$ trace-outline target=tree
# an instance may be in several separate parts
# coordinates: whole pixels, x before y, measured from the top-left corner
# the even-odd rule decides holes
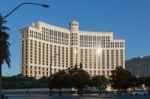
[[[0,16],[0,99],[1,97],[2,83],[2,65],[4,62],[5,61],[9,68],[10,66],[10,56],[9,47],[10,45],[8,41],[9,37],[8,33],[6,31],[8,28],[2,25],[7,21],[4,21],[1,15]]]
[[[89,74],[85,71],[80,69],[75,66],[75,68],[69,68],[69,71],[66,72],[64,71],[63,70],[58,72],[54,74],[50,77],[49,85],[50,91],[51,93],[51,89],[55,88],[59,89],[60,95],[61,93],[61,88],[73,88],[73,87],[77,89],[78,89],[78,94],[82,94],[83,87],[84,89],[88,84],[88,82],[90,78]]]
[[[142,87],[142,84],[146,85],[144,86],[148,88],[149,91],[150,89],[150,76],[148,77],[142,77],[136,78],[136,85],[134,86],[138,87]]]
[[[106,77],[102,75],[103,76],[98,75],[97,76],[93,76],[91,80],[91,86],[93,87],[97,87],[99,90],[99,94],[101,94],[101,91],[105,90],[107,86],[108,81]]]
[[[125,90],[133,85],[133,79],[131,78],[133,78],[130,72],[124,69],[120,66],[119,66],[115,68],[117,69],[112,71],[111,80],[111,84],[113,88],[118,90],[119,93],[125,91],[127,91]]]
[[[48,86],[49,78],[50,77],[43,76],[43,77],[39,79],[39,81],[41,85],[42,88],[46,88]]]
[[[74,86],[77,90],[78,88],[78,94],[82,94],[83,88],[85,88],[87,85],[90,78],[90,76],[86,71],[82,70],[78,70],[70,75],[72,75],[72,80],[73,88]]]
[[[150,75],[149,77],[145,77],[145,83],[144,83],[146,87],[148,87],[149,92],[150,90]]]
[[[18,75],[10,77],[3,77],[3,83],[4,81],[3,86],[3,88],[6,89],[13,89],[28,88],[40,88],[42,84],[42,83],[39,82],[36,78],[24,76],[20,74],[18,74]]]
[[[66,81],[65,76],[66,73],[64,71],[60,71],[58,72],[51,77],[50,78],[49,87],[51,92],[51,88],[52,90],[54,88],[59,89],[59,94],[61,95],[62,94],[61,89],[65,87],[66,83],[65,79]]]
[[[72,88],[72,83],[71,82],[72,78],[71,74],[67,73],[66,72],[63,76],[64,81],[63,79],[64,87],[65,88]]]
[[[0,26],[1,27],[0,32],[0,67],[2,67],[2,65],[4,62],[4,60],[7,64],[9,68],[10,66],[10,54],[9,49],[10,43],[8,42],[9,36],[7,32],[5,31],[9,28],[3,27],[5,26]],[[5,21],[2,21],[2,23],[0,21],[0,25],[1,24],[5,23]],[[2,19],[3,18],[0,18],[1,21]]]

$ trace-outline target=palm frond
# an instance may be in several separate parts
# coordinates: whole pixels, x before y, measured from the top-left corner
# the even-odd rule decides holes
[[[1,41],[5,41],[9,39],[9,36],[6,32],[2,31],[1,31],[0,35],[0,39]]]
[[[11,63],[10,56],[11,56],[10,53],[9,49],[10,43],[8,42],[9,36],[9,34],[5,31],[8,30],[9,30],[9,28],[2,25],[8,21],[6,21],[2,20],[2,17],[0,17],[1,19],[0,18],[2,26],[1,28],[0,35],[0,65],[2,65],[5,61],[9,68],[10,66],[10,61]]]
[[[7,31],[5,30],[9,30],[9,28],[8,27],[4,27],[3,25],[2,30]]]
[[[4,24],[8,22],[6,20],[2,20],[2,24]]]

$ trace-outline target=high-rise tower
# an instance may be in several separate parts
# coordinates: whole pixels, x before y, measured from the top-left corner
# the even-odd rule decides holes
[[[65,69],[71,66],[79,65],[81,62],[83,65],[83,69],[87,71],[90,75],[102,75],[109,76],[111,75],[111,71],[115,69],[116,66],[125,66],[125,40],[121,39],[114,39],[113,34],[112,32],[103,32],[85,31],[81,31],[79,28],[79,24],[77,21],[73,20],[73,21],[69,23],[69,29],[64,28],[48,24],[40,21],[33,24],[32,25],[25,28],[21,29],[21,73],[25,76],[40,78],[43,76],[50,76],[50,69],[52,73],[52,74],[57,72],[60,70]],[[51,70],[50,68],[51,65]]]

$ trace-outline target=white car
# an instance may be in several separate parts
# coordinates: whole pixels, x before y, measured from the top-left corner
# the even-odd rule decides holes
[[[149,93],[145,90],[136,90],[132,92],[131,91],[131,95],[147,95]]]

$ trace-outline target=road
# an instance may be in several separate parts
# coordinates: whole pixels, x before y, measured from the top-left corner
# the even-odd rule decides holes
[[[146,96],[112,96],[106,97],[108,96],[104,97],[96,96],[97,97],[91,96],[90,97],[84,96],[11,96],[7,98],[10,99],[150,99],[150,95]]]

